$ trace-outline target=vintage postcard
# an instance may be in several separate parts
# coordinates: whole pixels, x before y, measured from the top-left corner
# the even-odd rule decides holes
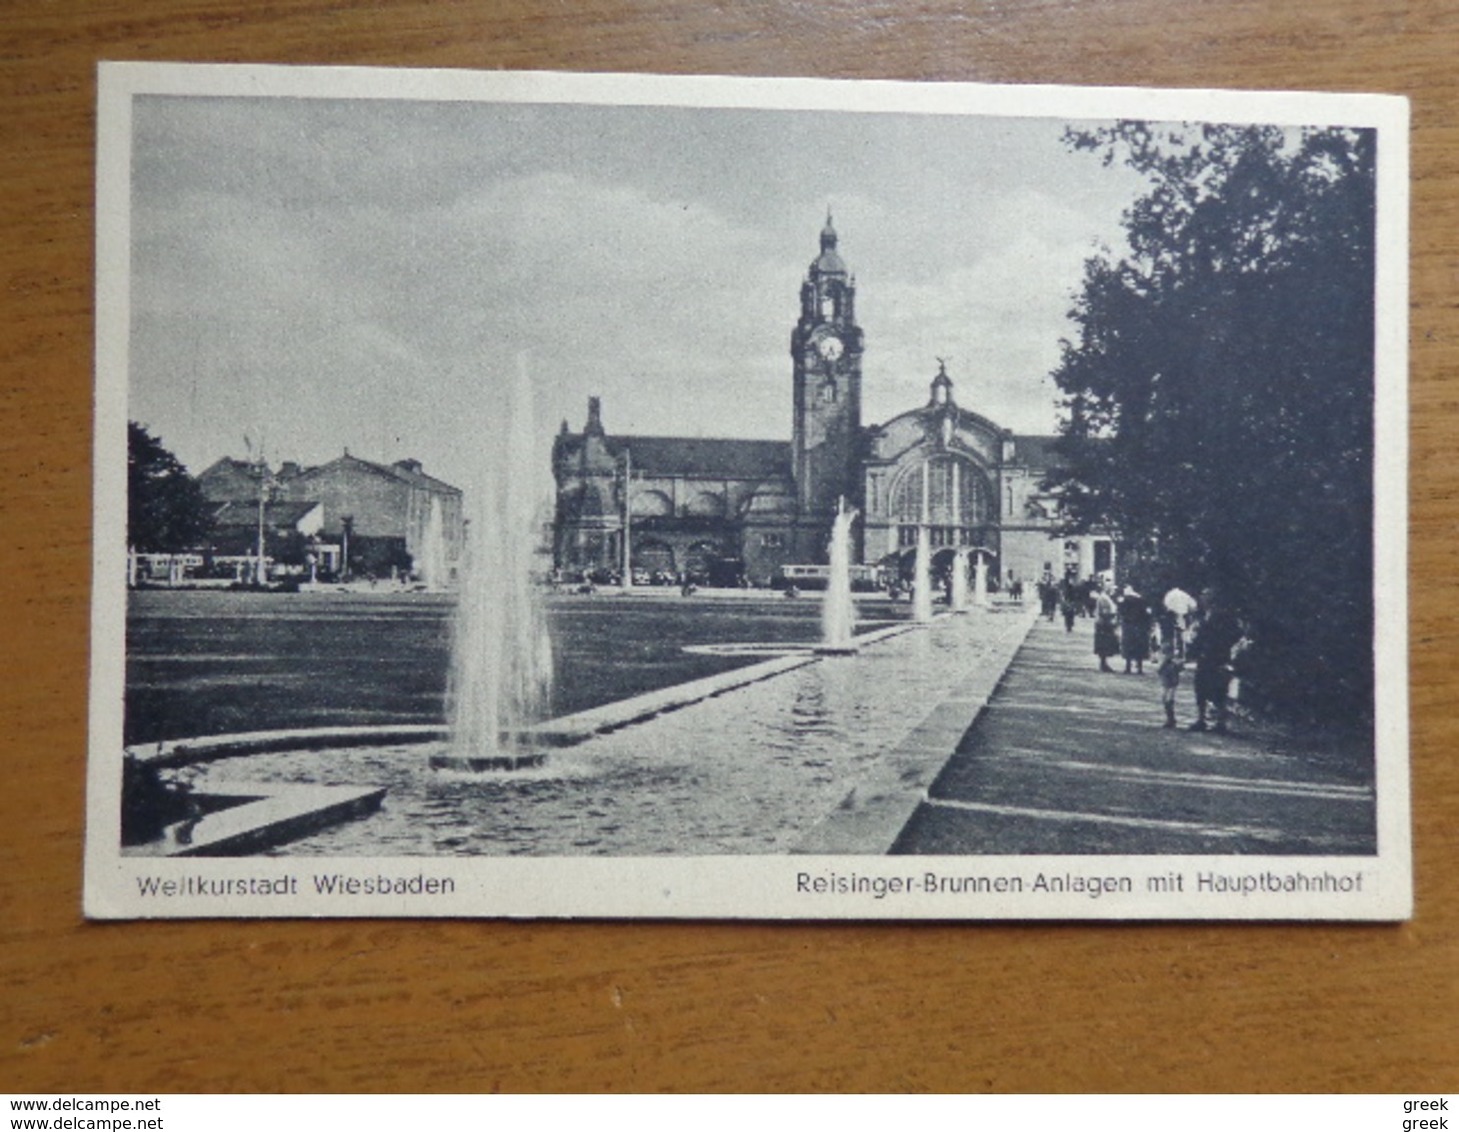
[[[1384,96],[118,63],[100,68],[94,623],[85,902],[90,917],[399,916],[879,919],[1403,919],[1411,914],[1405,565],[1408,103]]]

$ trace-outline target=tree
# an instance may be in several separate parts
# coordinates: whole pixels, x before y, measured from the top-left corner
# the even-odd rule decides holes
[[[129,421],[128,430],[128,541],[137,551],[164,553],[186,550],[203,542],[211,531],[213,505],[205,498],[200,485],[170,451],[142,425]]]
[[[1059,481],[1073,527],[1113,529],[1132,552],[1144,585],[1214,586],[1251,620],[1257,645],[1246,685],[1273,706],[1327,719],[1366,717],[1371,711],[1375,144],[1373,131],[1216,125],[1160,130],[1140,121],[1067,134],[1072,147],[1101,153],[1106,164],[1121,160],[1148,178],[1149,188],[1124,215],[1129,252],[1091,258],[1072,316],[1079,329],[1077,342],[1064,342],[1055,380],[1064,394],[1063,449],[1069,462]]]

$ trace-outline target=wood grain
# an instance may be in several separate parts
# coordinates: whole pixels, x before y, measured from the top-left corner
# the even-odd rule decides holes
[[[0,90],[4,93],[0,356],[0,589],[7,647],[0,651],[4,781],[0,803],[0,1090],[717,1090],[766,1089],[1454,1091],[1459,1088],[1459,899],[1452,881],[1459,830],[1459,765],[1456,761],[1456,430],[1459,252],[1458,10],[1446,0],[1311,0],[1307,3],[1141,0],[986,2],[690,2],[473,3],[462,0],[54,0],[12,0],[0,6]],[[1390,91],[1414,98],[1412,362],[1412,649],[1417,917],[1408,925],[914,926],[717,924],[294,922],[85,924],[79,915],[88,633],[94,67],[99,59],[257,61]]]

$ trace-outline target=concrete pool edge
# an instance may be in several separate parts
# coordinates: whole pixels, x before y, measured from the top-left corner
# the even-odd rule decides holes
[[[943,700],[844,795],[838,806],[822,817],[790,851],[797,855],[886,855],[962,739],[981,716],[1038,619],[1031,609],[1020,626],[1002,641],[990,662],[978,666],[965,686]]]
[[[124,753],[142,764],[160,768],[175,768],[248,755],[284,751],[438,742],[450,736],[447,724],[377,724],[233,733],[177,739],[125,747]],[[548,720],[528,730],[526,735],[546,747],[570,746],[598,734],[622,728],[753,683],[765,680],[822,660],[805,645],[802,652],[786,652],[752,664]],[[903,621],[856,637],[857,643],[863,647],[925,626]]]
[[[387,792],[385,788],[274,783],[227,782],[214,788],[200,787],[192,792],[200,802],[209,800],[230,803],[201,815],[168,825],[158,840],[123,848],[124,857],[249,856],[314,834],[335,825],[368,816],[378,810]]]
[[[170,827],[162,840],[126,850],[129,856],[251,855],[373,813],[385,798],[385,789],[304,784],[202,783],[193,788],[200,800],[213,796],[234,799],[235,805]],[[444,742],[450,730],[443,724],[396,724],[260,731],[191,738],[125,748],[127,756],[152,767],[172,769],[257,754],[392,745],[413,746]],[[801,645],[798,651],[545,722],[527,732],[539,749],[567,747],[816,663],[840,662]],[[936,746],[944,732],[965,716],[962,698],[942,701],[929,717],[886,757],[899,768],[912,747]],[[877,772],[853,786],[841,809],[819,822],[795,852],[869,852],[865,849],[818,849],[805,847],[834,829],[839,837],[854,831],[845,816],[851,799],[872,799],[871,785],[887,774]],[[930,623],[900,622],[855,638],[862,649],[901,634],[937,628],[953,620],[942,616]],[[995,684],[1027,632],[1026,625],[1005,657],[999,654]],[[873,800],[871,807],[857,806],[858,812],[886,813],[885,802]],[[950,754],[951,744],[937,760],[934,774]],[[938,731],[935,723],[950,712]],[[887,841],[899,833],[904,817]],[[894,767],[892,777],[906,773]]]

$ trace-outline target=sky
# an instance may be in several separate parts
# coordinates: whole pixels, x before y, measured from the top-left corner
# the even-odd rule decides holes
[[[139,95],[133,106],[128,416],[148,426],[195,474],[219,458],[262,449],[268,460],[317,464],[348,451],[383,463],[413,456],[432,474],[470,489],[479,452],[499,446],[517,373],[526,372],[545,473],[551,437],[562,420],[581,429],[589,395],[600,396],[609,433],[788,439],[791,432],[791,331],[799,314],[799,291],[829,209],[857,287],[857,315],[864,332],[863,422],[879,422],[925,403],[938,358],[946,359],[958,402],[1017,432],[1054,432],[1056,391],[1050,379],[1086,258],[1102,247],[1122,247],[1120,215],[1141,189],[1133,174],[1063,145],[1064,120],[785,110]]]

